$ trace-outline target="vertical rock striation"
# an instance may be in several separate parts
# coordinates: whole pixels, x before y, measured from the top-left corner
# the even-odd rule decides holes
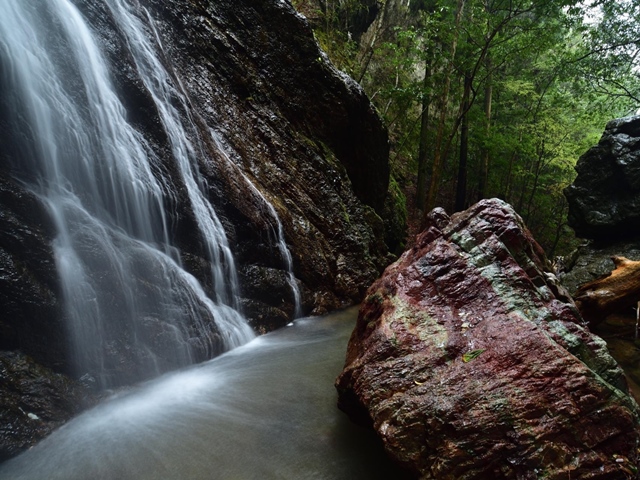
[[[374,426],[391,457],[424,479],[553,478],[635,479],[638,465],[637,448],[640,437],[640,410],[628,392],[623,372],[609,354],[603,340],[588,331],[568,295],[556,283],[542,251],[511,207],[499,200],[485,200],[466,211],[449,218],[438,208],[431,213],[431,223],[412,247],[370,287],[348,347],[345,369],[336,381],[340,407],[355,419]]]
[[[199,127],[197,143],[206,151],[199,166],[210,188],[210,197],[223,220],[239,268],[244,307],[255,328],[266,331],[290,322],[294,308],[283,260],[273,239],[274,222],[263,202],[246,183],[251,182],[274,207],[282,221],[285,238],[293,259],[294,274],[302,290],[304,311],[318,313],[359,301],[370,284],[388,261],[381,218],[389,179],[387,131],[361,88],[349,77],[335,69],[317,45],[307,21],[286,1],[267,0],[251,1],[175,1],[144,0],[137,12],[143,19],[148,13],[153,19],[163,57],[181,83],[191,105],[188,114]],[[124,46],[113,39],[119,36],[102,2],[80,2],[79,6],[103,39],[104,49],[113,62],[113,74],[137,127],[157,143],[158,150],[166,151],[166,141],[147,91],[141,86]],[[179,213],[177,230],[187,262],[197,277],[203,278],[200,246],[193,241],[188,210]]]
[[[276,223],[264,202],[269,201],[280,218],[284,239],[291,254],[295,279],[301,290],[304,313],[319,313],[360,301],[366,289],[388,261],[381,214],[388,184],[388,145],[386,131],[365,94],[351,79],[334,68],[319,49],[308,23],[286,2],[274,0],[248,1],[145,1],[131,3],[135,14],[146,24],[161,57],[189,100],[190,110],[180,112],[198,125],[191,141],[202,148],[199,168],[209,188],[208,195],[222,219],[239,270],[243,308],[253,327],[264,332],[290,322],[295,308],[286,262],[276,239]],[[0,321],[2,348],[22,350],[53,368],[65,370],[65,336],[51,242],[56,234],[42,205],[18,180],[32,177],[30,153],[18,143],[25,135],[2,114],[14,107],[10,98],[0,96],[0,216],[3,226],[0,242],[2,266],[0,301],[6,314]],[[135,64],[105,2],[77,1],[77,6],[102,41],[101,46],[111,62],[110,72],[129,119],[153,147],[170,175],[173,169],[168,141],[153,101],[138,76]],[[209,289],[211,280],[186,194],[174,174],[175,211],[169,213],[186,268]]]
[[[305,19],[297,14],[289,2],[280,0],[122,0],[141,24],[176,89],[173,107],[190,127],[188,142],[194,146],[205,195],[220,217],[238,270],[241,308],[253,328],[262,333],[287,324],[297,312],[292,280],[301,292],[302,314],[317,314],[360,301],[365,291],[388,261],[382,214],[389,177],[387,132],[363,91],[355,82],[334,68],[320,50]],[[27,118],[16,110],[7,75],[0,75],[0,309],[0,349],[27,355],[56,372],[71,372],[64,308],[51,245],[57,233],[41,200],[24,186],[38,176],[33,170],[36,147],[25,124],[13,120]],[[216,298],[204,240],[198,236],[192,205],[173,160],[172,146],[151,91],[145,87],[124,31],[118,25],[108,1],[73,0],[108,61],[109,76],[126,111],[126,120],[142,135],[158,164],[152,167],[169,193],[166,205],[173,243],[179,248],[181,265],[199,280],[206,292]],[[117,367],[126,370],[132,341],[125,333],[108,347]],[[142,319],[146,333],[162,343],[162,319]],[[78,72],[72,72],[65,86],[81,100],[86,91]],[[0,402],[14,375],[0,371]],[[0,47],[0,71],[11,72],[11,62]],[[65,44],[55,46],[57,53],[64,57]],[[48,429],[33,430],[34,439]],[[283,241],[291,254],[284,259]],[[42,388],[41,395],[50,395],[50,391]],[[55,32],[56,25],[46,27]]]

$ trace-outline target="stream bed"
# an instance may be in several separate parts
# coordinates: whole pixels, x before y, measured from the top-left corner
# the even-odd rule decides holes
[[[117,394],[71,421],[30,450],[0,466],[0,480],[193,480],[381,480],[409,478],[386,457],[380,442],[372,432],[355,425],[336,407],[337,394],[333,384],[343,365],[347,342],[355,322],[357,307],[321,317],[299,319],[290,326],[263,336],[210,361],[167,375]],[[612,352],[625,370],[636,398],[640,398],[639,376],[637,372],[639,349],[633,342],[631,320],[615,317],[602,324],[598,333],[607,339]]]
[[[357,309],[353,308],[324,317],[299,319],[291,326],[258,338],[248,344],[210,361],[160,378],[119,394],[74,419],[30,450],[0,467],[0,480],[147,479],[202,479],[211,480],[292,479],[368,480],[402,478],[397,469],[386,457],[379,442],[372,432],[352,424],[336,406],[337,395],[333,383],[343,365],[347,342],[354,325]]]

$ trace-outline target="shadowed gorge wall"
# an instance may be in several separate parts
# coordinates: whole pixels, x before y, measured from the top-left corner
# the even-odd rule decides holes
[[[330,64],[317,45],[306,21],[284,1],[158,1],[88,0],[45,2],[34,0],[20,5],[44,17],[56,8],[71,8],[86,26],[107,66],[104,83],[111,85],[123,109],[123,122],[152,161],[150,180],[160,183],[167,237],[150,245],[164,251],[168,268],[175,263],[186,272],[180,282],[198,281],[207,297],[195,301],[199,324],[186,324],[182,337],[194,362],[215,355],[228,340],[214,323],[232,307],[243,313],[252,329],[264,332],[287,324],[295,315],[298,291],[300,312],[316,314],[357,302],[388,260],[381,217],[388,182],[388,147],[386,130],[360,87]],[[14,80],[16,56],[0,52],[0,307],[0,349],[20,351],[55,371],[92,376],[92,367],[71,367],[68,318],[53,249],[61,239],[39,176],[39,139],[18,99],[22,86]],[[110,339],[101,346],[108,360],[105,384],[128,383],[146,375],[127,366],[152,359],[157,370],[164,371],[184,362],[161,352],[176,334],[153,304],[142,310],[139,327],[113,326]],[[62,89],[78,103],[78,117],[89,116],[92,103],[80,61],[74,61],[75,37],[55,43],[60,25],[42,20],[52,53],[63,73]],[[222,271],[230,272],[224,246],[213,254],[195,206],[199,202],[213,206],[237,270],[238,292],[220,289],[209,258],[219,256]],[[136,292],[149,298],[162,292],[152,278],[136,278]],[[102,279],[93,279],[115,311],[124,294],[112,293]],[[107,162],[97,148],[85,160],[108,172]],[[148,339],[149,352],[131,348],[137,338]],[[183,125],[180,142],[168,125],[172,120]],[[197,196],[183,175],[188,168],[197,182]],[[192,164],[186,167],[176,160],[183,146]],[[212,314],[206,312],[210,301],[221,307]],[[115,237],[124,227],[114,227]],[[118,192],[110,199],[117,205]],[[58,161],[64,166],[64,151]]]

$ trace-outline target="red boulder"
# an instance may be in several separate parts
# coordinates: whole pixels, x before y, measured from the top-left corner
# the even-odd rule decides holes
[[[616,479],[637,478],[640,409],[629,393],[622,371],[610,355],[603,340],[590,333],[564,289],[557,285],[543,252],[512,208],[501,200],[485,200],[466,211],[449,218],[440,208],[431,213],[431,223],[414,245],[370,287],[348,346],[346,365],[336,383],[339,394],[339,406],[355,420],[371,424],[382,439],[388,453],[402,465],[425,479]]]

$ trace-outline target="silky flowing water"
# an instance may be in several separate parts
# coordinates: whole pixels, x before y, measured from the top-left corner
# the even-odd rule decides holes
[[[92,28],[75,5],[69,0],[3,0],[0,4],[0,82],[12,131],[12,166],[25,186],[39,197],[48,210],[57,233],[52,245],[64,304],[71,359],[76,376],[92,377],[100,387],[109,387],[181,367],[248,342],[254,335],[238,308],[238,281],[234,260],[220,219],[207,196],[208,187],[199,170],[198,160],[208,157],[189,111],[188,99],[179,79],[159,59],[164,53],[152,19],[135,1],[105,0],[106,6],[124,39],[140,80],[152,98],[171,151],[161,155],[129,121],[129,113],[114,84],[110,65]],[[183,255],[175,238],[178,191],[184,191],[182,202],[189,207],[197,228],[190,234],[202,243],[205,257],[209,264],[212,287],[208,291],[183,265]],[[127,372],[118,371],[126,355]],[[126,348],[115,348],[126,340]]]
[[[336,392],[332,384],[343,366],[347,340],[354,325],[356,310],[351,309],[320,318],[301,318],[291,326],[264,336],[211,361],[155,380],[118,395],[71,421],[33,448],[0,468],[0,480],[94,480],[103,479],[124,480],[165,479],[248,480],[288,479],[367,480],[401,478],[386,457],[372,433],[353,424],[336,407]]]
[[[300,315],[300,294],[282,224],[271,198],[234,164],[211,125],[211,138],[204,139],[190,106],[190,99],[163,46],[157,23],[136,0],[104,0],[103,6],[124,46],[140,84],[153,104],[167,145],[160,149],[129,121],[131,108],[121,97],[100,39],[72,0],[1,0],[0,5],[0,83],[11,140],[11,165],[22,184],[43,202],[57,231],[52,244],[67,324],[73,373],[107,390],[178,367],[183,369],[121,391],[74,419],[28,451],[0,467],[0,479],[92,479],[384,479],[397,477],[373,434],[354,425],[337,408],[333,381],[342,368],[348,336],[354,325],[355,309],[321,318],[300,319],[286,329],[255,339],[240,309],[238,277],[226,233],[208,194],[210,187],[199,170],[211,157],[212,139],[224,168],[236,168],[269,226],[291,288],[296,315]],[[182,204],[194,219],[191,235],[201,244],[202,258],[211,266],[206,286],[185,268],[176,230]],[[196,367],[187,365],[229,349],[233,350]]]

